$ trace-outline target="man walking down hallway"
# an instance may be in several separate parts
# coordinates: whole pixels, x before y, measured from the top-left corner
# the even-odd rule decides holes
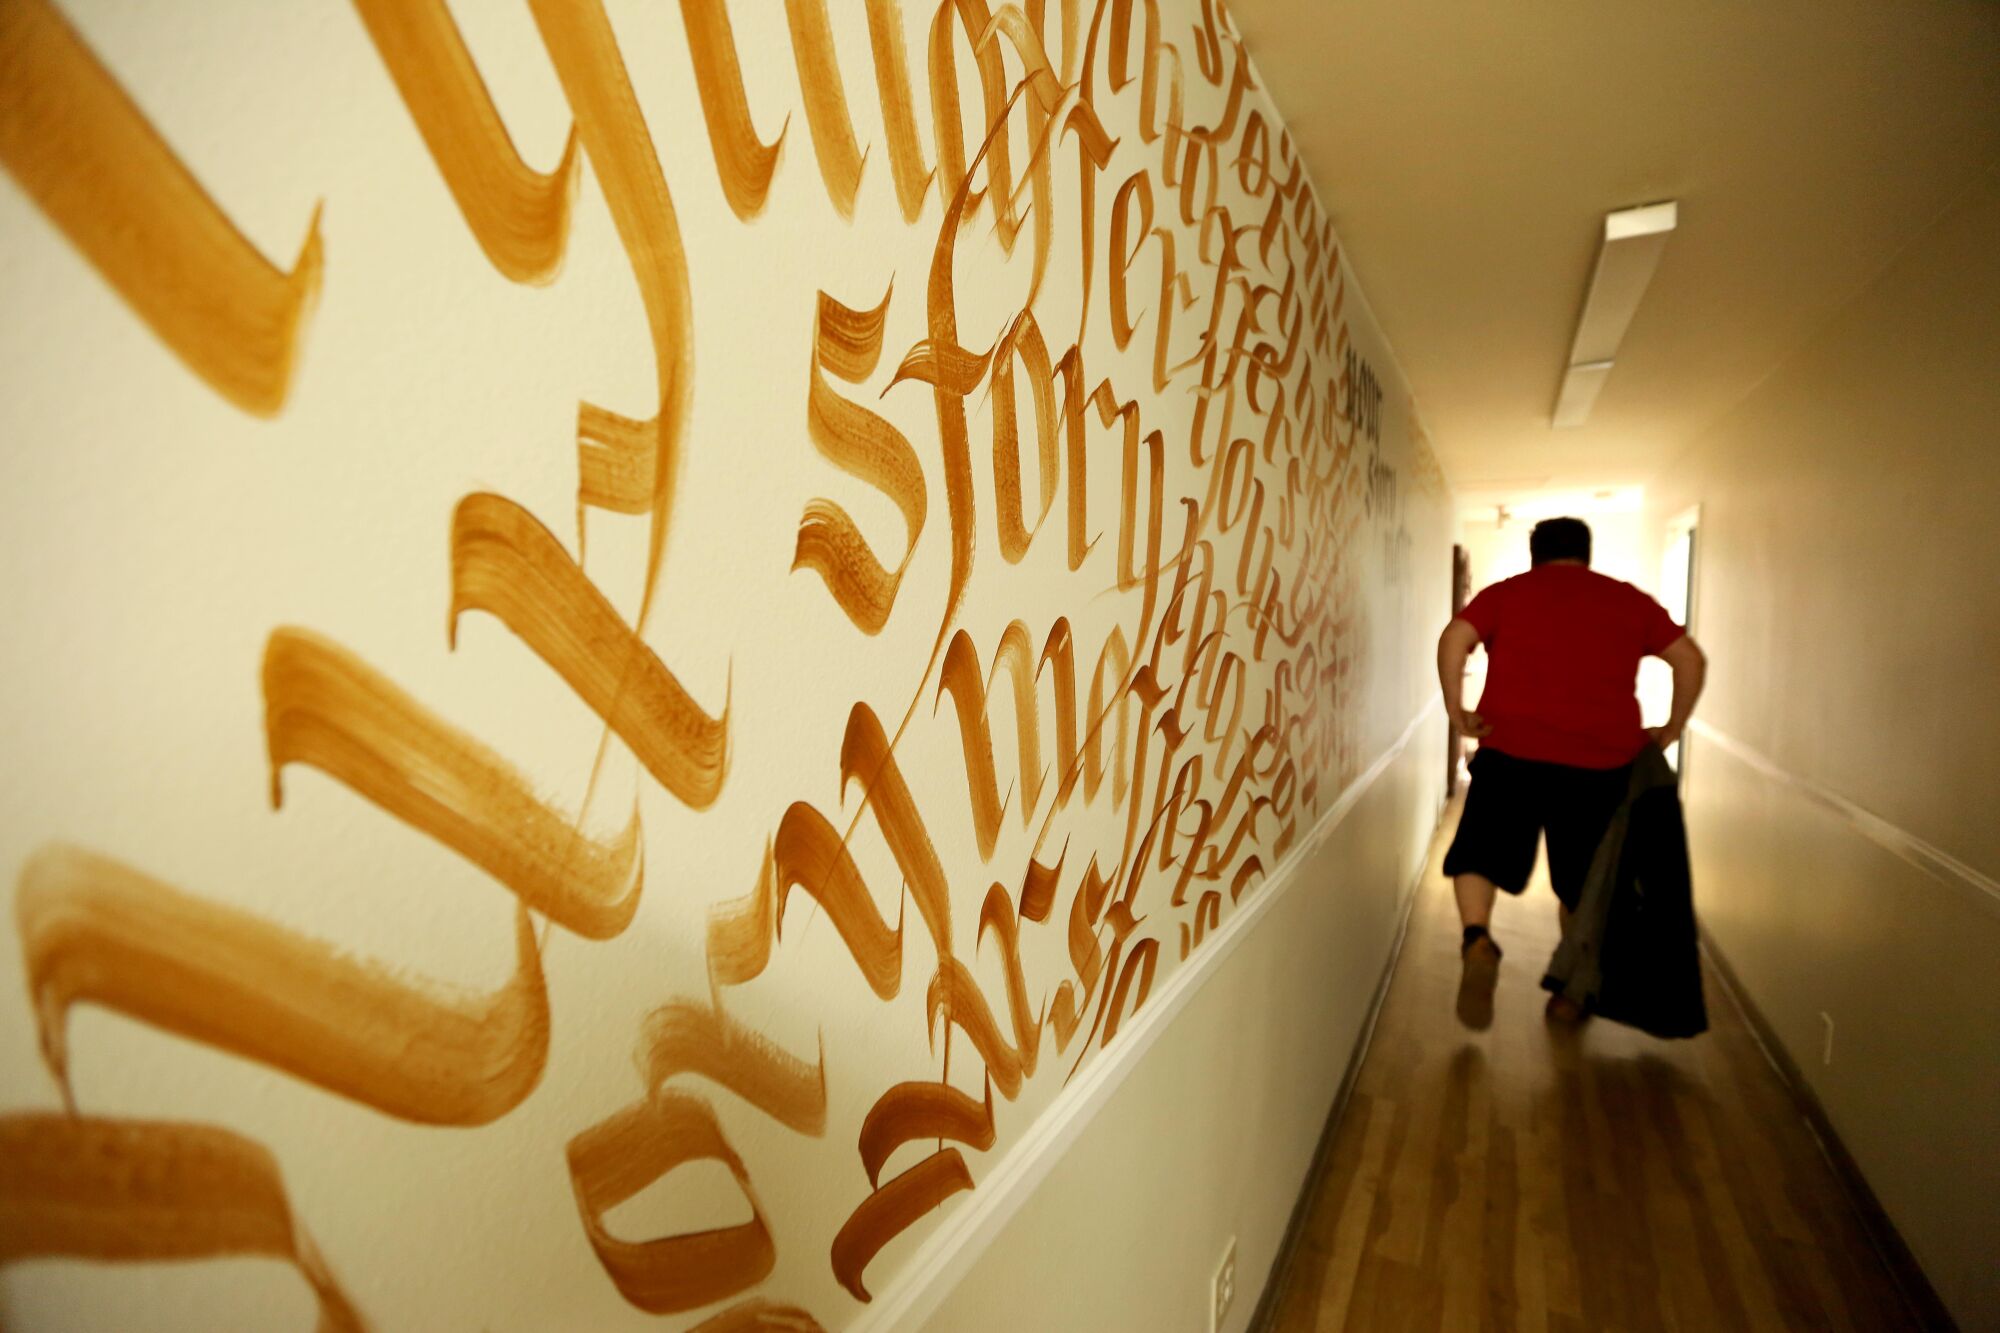
[[[1530,536],[1531,570],[1485,589],[1442,631],[1437,664],[1446,708],[1461,732],[1481,742],[1456,836],[1444,860],[1444,874],[1453,879],[1463,932],[1457,1014],[1466,1027],[1483,1031],[1492,1024],[1494,991],[1502,954],[1489,929],[1497,891],[1522,894],[1534,869],[1538,841],[1547,838],[1550,878],[1564,919],[1577,905],[1593,856],[1628,789],[1632,763],[1647,743],[1666,748],[1679,740],[1701,690],[1707,661],[1698,646],[1659,604],[1635,587],[1590,570],[1591,533],[1579,518],[1553,518],[1537,524]],[[1665,726],[1643,729],[1635,685],[1641,658],[1662,656],[1674,673],[1672,711]],[[1491,661],[1478,710],[1466,711],[1461,697],[1467,659],[1483,643]],[[1549,1018],[1573,1023],[1587,1016],[1572,1000],[1554,994],[1547,1003]]]

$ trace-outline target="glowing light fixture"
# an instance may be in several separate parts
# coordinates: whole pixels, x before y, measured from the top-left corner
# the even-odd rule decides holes
[[[1615,361],[1616,353],[1656,267],[1668,235],[1677,225],[1677,203],[1670,201],[1608,213],[1605,218],[1603,238],[1551,422],[1557,428],[1583,425]]]

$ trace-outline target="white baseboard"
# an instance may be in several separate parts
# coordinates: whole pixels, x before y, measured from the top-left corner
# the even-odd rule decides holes
[[[1348,786],[1245,904],[1214,931],[1201,952],[1174,970],[1145,1006],[1122,1027],[1118,1040],[1086,1065],[979,1181],[969,1200],[949,1215],[849,1328],[872,1333],[918,1329],[928,1319],[1022,1206],[1177,1015],[1271,909],[1301,877],[1299,871],[1309,853],[1321,846],[1393,763],[1399,759],[1438,705],[1435,699],[1411,720],[1399,737]]]

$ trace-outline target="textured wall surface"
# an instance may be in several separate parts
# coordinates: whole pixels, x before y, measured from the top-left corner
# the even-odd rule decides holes
[[[1750,395],[1652,494],[1667,515],[1700,503],[1695,631],[1713,660],[1687,762],[1691,839],[1702,916],[1756,1004],[1770,1020],[1916,1257],[1965,1328],[1990,1328],[2000,1307],[2000,1270],[1991,1262],[2000,1225],[1997,1052],[2000,1048],[2000,835],[1991,816],[2000,776],[2000,705],[1990,682],[2000,649],[1997,422],[2000,407],[2000,178],[1988,176],[1858,292],[1840,316]],[[1822,1014],[1835,1024],[1829,1064]]]
[[[12,902],[0,966],[0,1320],[11,1326],[500,1327],[839,1327],[854,1321],[1061,1095],[1260,892],[1289,891],[1183,1017],[1194,1034],[1241,1031],[1240,1072],[1169,1035],[1123,1096],[1171,1080],[1188,1116],[1095,1122],[1055,1184],[1099,1160],[1150,1218],[1057,1192],[1022,1215],[1065,1242],[1051,1278],[1118,1289],[1211,1244],[1173,1229],[1257,1180],[1244,1271],[1262,1272],[1381,962],[1435,802],[1427,655],[1447,600],[1449,499],[1404,387],[1247,51],[1211,0],[610,3],[135,6],[15,0],[0,6],[0,551],[7,632],[0,640],[0,880]],[[1262,1143],[1234,1184],[1213,1168]],[[1337,836],[1313,830],[1348,795]]]
[[[1223,1333],[1245,1330],[1269,1277],[1326,1120],[1380,982],[1435,825],[1446,724],[1434,710],[1389,767],[1296,867],[1301,879],[1175,1020],[1042,1184],[922,1327],[944,1333],[983,1333],[1006,1329],[1135,1329],[1207,1333],[1211,1282],[1226,1245],[1236,1245],[1236,1293]]]

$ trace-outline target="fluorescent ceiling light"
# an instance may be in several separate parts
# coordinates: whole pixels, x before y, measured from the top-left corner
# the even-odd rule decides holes
[[[1580,425],[1587,419],[1602,386],[1614,364],[1610,359],[1570,365],[1564,376],[1553,416],[1553,425],[1557,427],[1572,427]]]
[[[1575,427],[1586,421],[1598,393],[1614,363],[1618,349],[1656,267],[1666,239],[1677,223],[1677,203],[1669,201],[1606,214],[1602,241],[1553,416],[1555,427]]]

